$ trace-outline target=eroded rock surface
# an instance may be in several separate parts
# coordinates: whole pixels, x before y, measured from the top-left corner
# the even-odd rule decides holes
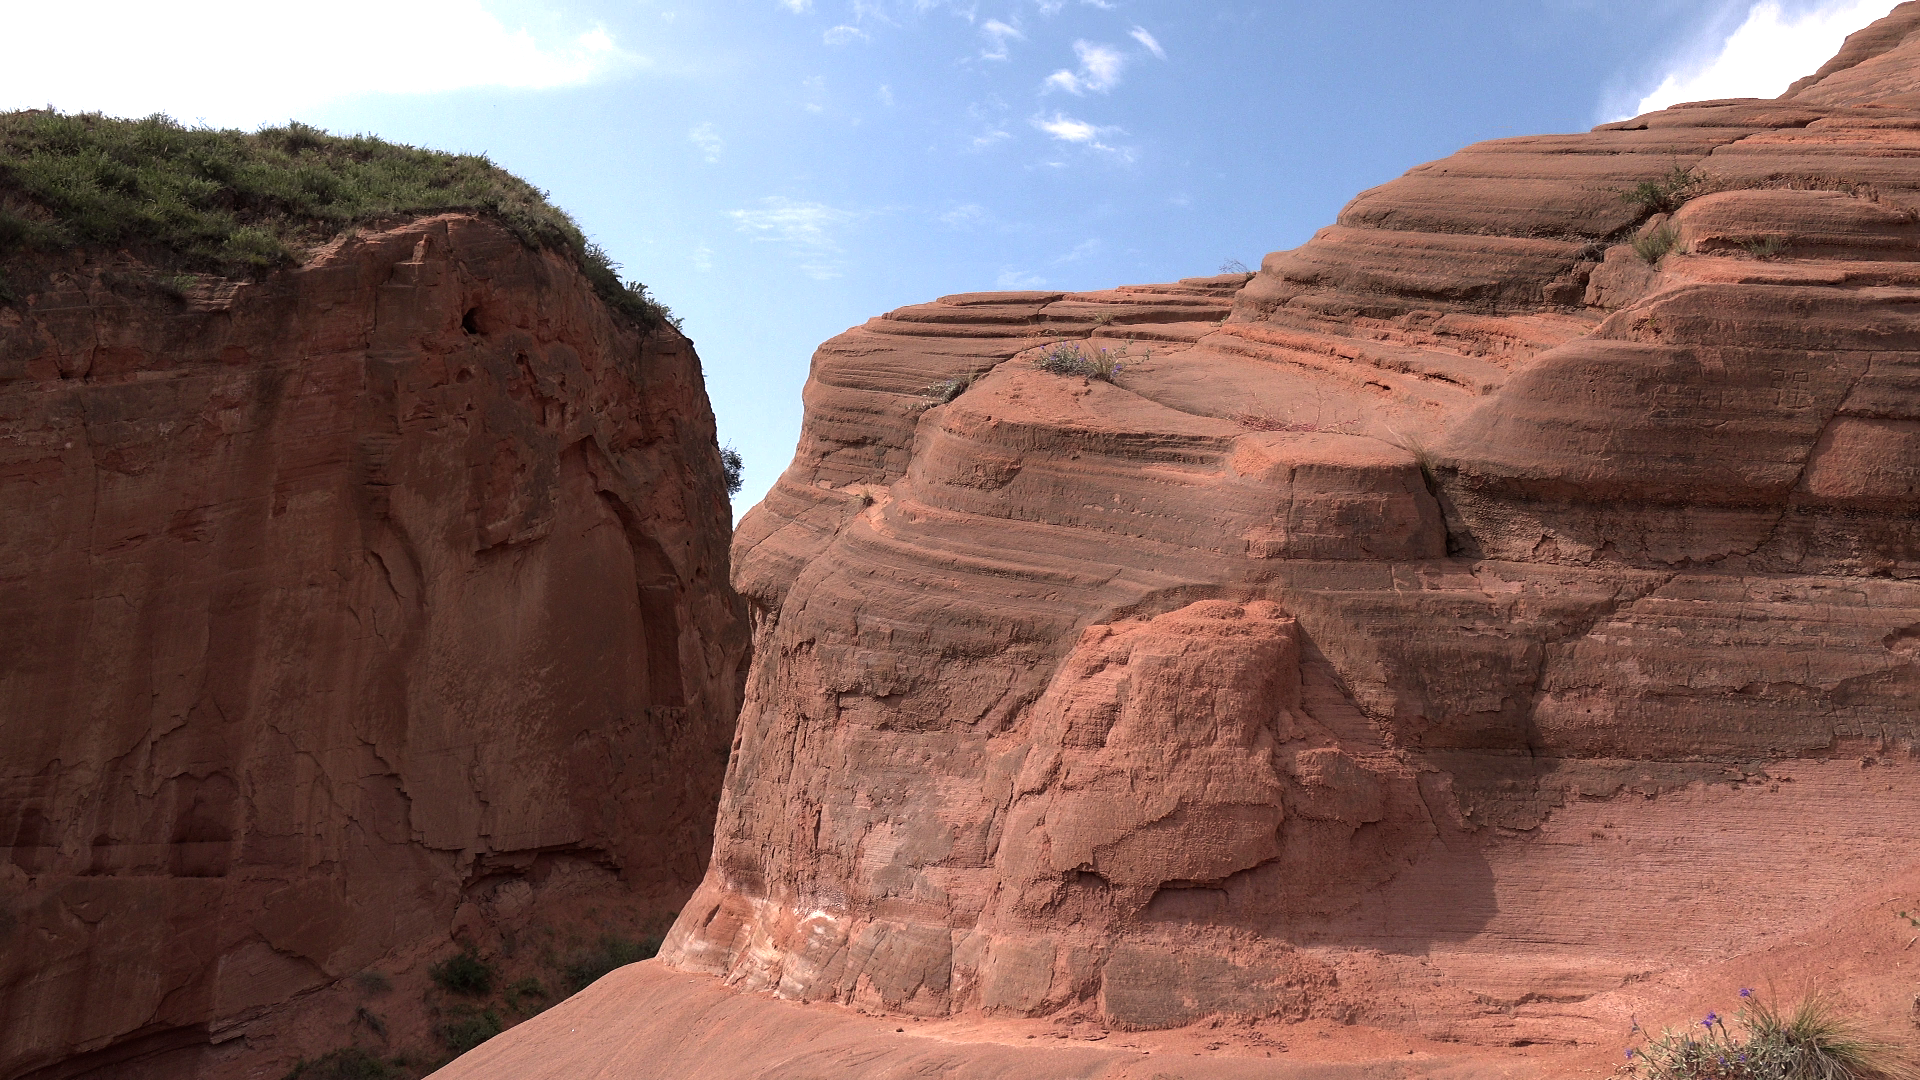
[[[1485,142],[1362,195],[1304,248],[1269,255],[1258,273],[1091,293],[970,293],[886,314],[821,346],[806,390],[807,420],[795,462],[735,534],[735,581],[755,613],[755,660],[707,879],[668,940],[666,962],[748,992],[898,1015],[1074,1018],[1127,1030],[1201,1021],[1344,1021],[1487,1044],[1596,1039],[1631,984],[1774,944],[1911,866],[1920,832],[1920,532],[1920,155],[1919,4],[1906,3],[1783,100],[1699,102],[1579,134]],[[1048,374],[1035,362],[1064,341],[1126,353],[1113,382]],[[1622,198],[1641,182],[1672,185],[1674,207]],[[1651,262],[1632,243],[1663,231],[1676,250]],[[922,389],[971,378],[957,398]]]
[[[168,295],[103,263],[75,263],[22,305],[0,308],[0,654],[0,1075],[122,1075],[135,1064],[177,1076],[281,1075],[294,1057],[346,1043],[346,1028],[281,1039],[281,1006],[370,967],[423,964],[453,938],[490,947],[528,922],[549,897],[673,909],[702,874],[747,643],[738,600],[726,586],[728,514],[701,372],[690,342],[668,328],[646,333],[612,315],[567,260],[530,250],[490,222],[452,214],[337,241],[295,272]]]
[[[1691,1027],[1709,1006],[1726,1011],[1744,988],[1816,978],[1842,991],[1849,1003],[1876,1002],[1906,1010],[1912,997],[1911,975],[1904,965],[1915,930],[1898,917],[1899,904],[1876,889],[1868,897],[1839,905],[1818,922],[1723,962],[1653,973],[1615,992],[1582,1001],[1540,1002],[1515,1008],[1500,1039],[1462,1040],[1438,1025],[1423,1035],[1426,1004],[1410,998],[1393,1003],[1405,1016],[1391,1028],[1324,1017],[1285,1023],[1251,1023],[1221,1018],[1173,1029],[1134,1032],[1071,1013],[1029,1018],[1009,1010],[973,1010],[946,1019],[872,1015],[829,1004],[798,1006],[767,995],[730,992],[719,980],[677,973],[655,962],[629,966],[541,1016],[474,1051],[436,1075],[443,1080],[571,1080],[584,1075],[711,1080],[743,1077],[944,1077],[1013,1080],[1538,1080],[1613,1074],[1632,1023]],[[1887,894],[1912,897],[1920,886],[1920,871],[1880,881]],[[1364,978],[1364,954],[1347,950],[1336,961],[1341,977]],[[1858,763],[1808,763],[1803,782],[1828,769],[1842,777]],[[1417,970],[1422,982],[1446,979],[1436,964]]]

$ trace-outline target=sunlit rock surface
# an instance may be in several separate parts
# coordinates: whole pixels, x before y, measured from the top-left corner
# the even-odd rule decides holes
[[[1743,986],[1837,987],[1846,1007],[1911,1035],[1910,929],[1895,914],[1920,865],[1920,471],[1920,4],[1904,4],[1783,100],[1698,102],[1584,133],[1482,143],[1362,195],[1305,247],[1268,256],[1258,273],[1102,292],[965,294],[891,312],[826,343],[815,356],[796,460],[735,534],[735,583],[753,608],[756,653],[707,876],[655,966],[630,971],[453,1066],[448,1077],[560,1077],[568,1067],[680,1062],[651,1075],[1306,1076],[1364,1075],[1566,1076],[1617,1064],[1630,1021],[1687,1023]],[[1062,342],[1126,352],[1112,383],[1041,370]],[[1049,1037],[1105,1042],[1070,1062],[1040,1056]],[[691,1018],[754,1033],[723,1052]],[[974,378],[948,402],[924,388]]]

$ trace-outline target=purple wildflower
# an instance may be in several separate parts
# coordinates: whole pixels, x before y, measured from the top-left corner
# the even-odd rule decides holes
[[[1754,991],[1750,988],[1742,988],[1739,992],[1739,996],[1744,999],[1752,998]]]
[[[1703,1027],[1711,1029],[1719,1019],[1716,1013],[1710,1011],[1702,1022]]]

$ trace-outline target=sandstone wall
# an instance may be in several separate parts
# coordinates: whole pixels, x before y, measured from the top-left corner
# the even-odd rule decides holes
[[[826,343],[815,355],[796,460],[735,534],[735,582],[754,612],[756,652],[707,879],[668,940],[668,963],[749,991],[904,1015],[1080,1016],[1122,1028],[1163,1028],[1211,1017],[1353,1020],[1490,1043],[1592,1036],[1566,1013],[1647,978],[1774,943],[1914,865],[1920,833],[1920,533],[1920,111],[1911,64],[1887,74],[1920,23],[1913,3],[1848,47],[1862,59],[1777,101],[1698,102],[1581,134],[1484,142],[1362,195],[1305,247],[1268,256],[1259,273],[1092,293],[973,293],[891,312]],[[1112,383],[1045,373],[1035,361],[1063,341],[1127,352]],[[1621,197],[1678,169],[1692,198],[1671,215]],[[1652,265],[1631,244],[1665,227],[1680,247]],[[979,377],[947,404],[922,389],[955,376]]]
[[[175,1075],[251,1062],[246,1048],[278,1006],[398,954],[505,924],[552,891],[635,898],[671,910],[701,877],[748,644],[738,600],[726,585],[728,513],[701,371],[690,342],[669,328],[646,333],[613,316],[567,260],[530,250],[488,221],[451,214],[337,241],[300,268],[256,283],[204,283],[172,296],[106,262],[70,262],[23,304],[0,311],[0,924],[0,1075],[72,1075],[172,1048]]]

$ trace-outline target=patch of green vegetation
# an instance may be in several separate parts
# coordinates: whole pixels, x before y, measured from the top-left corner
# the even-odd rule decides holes
[[[480,1010],[464,1007],[450,1012],[437,1027],[437,1033],[448,1050],[457,1056],[501,1033],[503,1026],[498,1014],[491,1009]]]
[[[656,955],[663,940],[657,937],[635,940],[611,933],[602,935],[594,947],[568,961],[562,969],[570,993],[576,993],[617,968],[648,959]]]
[[[448,993],[472,997],[483,997],[491,991],[496,975],[493,965],[480,956],[477,951],[470,947],[429,968],[429,974],[434,983]]]
[[[1632,245],[1634,252],[1644,261],[1650,265],[1655,265],[1665,256],[1678,248],[1680,243],[1680,233],[1670,225],[1663,225],[1633,240]]]
[[[729,497],[736,496],[744,484],[744,458],[737,449],[730,443],[721,448],[720,453],[726,490]]]
[[[1664,1029],[1641,1047],[1626,1050],[1633,1076],[1646,1080],[1916,1080],[1920,1075],[1893,1044],[1869,1037],[1860,1023],[1844,1015],[1832,998],[1818,992],[1806,994],[1791,1011],[1782,1011],[1749,990],[1741,990],[1742,1003],[1729,1026],[1726,1019],[1711,1011],[1704,1019],[1679,1031]],[[1644,1034],[1635,1023],[1635,1033]]]
[[[1671,213],[1691,198],[1704,193],[1707,185],[1706,177],[1676,163],[1665,176],[1657,180],[1644,181],[1621,194],[1622,200],[1640,207],[1645,214]]]
[[[539,190],[477,155],[443,153],[361,136],[339,137],[298,122],[251,132],[185,126],[161,114],[137,120],[35,110],[0,114],[0,258],[23,252],[57,252],[79,247],[136,249],[149,256],[165,255],[180,268],[237,277],[295,263],[308,250],[358,225],[453,211],[482,213],[501,223],[526,245],[570,254],[608,305],[647,326],[678,322],[639,282],[622,282],[620,268]]]
[[[536,978],[530,976],[520,979],[505,989],[503,996],[508,1008],[520,1011],[527,1011],[526,1002],[536,1000],[545,1000],[549,995],[543,984]]]
[[[311,1061],[302,1058],[285,1076],[283,1080],[394,1080],[402,1075],[398,1064],[384,1060],[357,1047],[331,1051]]]
[[[1056,375],[1079,376],[1111,382],[1123,370],[1125,363],[1131,360],[1129,343],[1118,350],[1085,348],[1075,342],[1061,342],[1046,349],[1035,363],[1039,369]],[[1150,348],[1143,359],[1151,359]]]
[[[1787,241],[1781,236],[1752,237],[1742,243],[1742,247],[1754,258],[1764,260],[1771,260],[1784,254],[1788,247]]]

